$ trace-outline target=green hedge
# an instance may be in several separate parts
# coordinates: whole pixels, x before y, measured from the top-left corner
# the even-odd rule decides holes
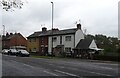
[[[94,57],[95,60],[99,60],[112,61],[117,61],[118,62],[119,61],[120,63],[120,56],[118,55],[119,56],[114,56],[102,55],[98,55]]]

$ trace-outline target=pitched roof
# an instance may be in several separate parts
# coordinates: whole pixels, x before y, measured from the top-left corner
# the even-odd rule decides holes
[[[71,29],[61,30],[54,32],[53,31],[53,35],[62,35],[71,34],[75,34],[75,33],[77,29],[75,28]]]
[[[77,29],[75,28],[71,29],[61,30],[55,30],[54,32],[54,29],[52,33],[52,30],[49,30],[40,34],[39,36],[47,36],[60,35],[72,34],[76,34],[75,33]]]
[[[41,31],[37,31],[39,32],[35,32],[27,37],[28,38],[30,38],[39,37],[39,36],[41,33]]]
[[[77,44],[76,49],[89,49],[89,47],[92,41],[92,39],[81,39],[83,40],[79,40],[81,41]]]
[[[18,35],[21,36],[22,36],[20,33],[16,33],[14,34],[10,35],[12,34],[4,36],[3,35],[2,40],[9,40],[14,37]]]
[[[45,32],[40,31],[36,32],[35,32],[26,38],[32,38],[36,37],[47,36],[60,35],[72,34],[76,34],[75,33],[77,29],[78,28],[72,28],[74,29],[70,29],[60,30],[55,30],[51,31],[53,30],[48,30]]]

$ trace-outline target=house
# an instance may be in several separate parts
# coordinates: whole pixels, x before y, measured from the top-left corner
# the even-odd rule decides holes
[[[27,47],[27,41],[25,37],[24,37],[19,33],[13,33],[15,34],[11,33],[10,34],[8,33],[7,32],[5,36],[2,36],[2,49],[9,49],[14,47],[15,48],[20,47],[18,46]]]
[[[53,54],[58,55],[64,52],[67,53],[68,52],[72,52],[72,49],[75,48],[81,39],[84,39],[84,35],[82,30],[81,29],[81,24],[77,24],[77,28],[63,30],[59,30],[55,32],[53,32],[53,33],[49,35],[48,44],[48,53],[51,54],[52,54],[53,51]]]
[[[51,30],[47,30],[47,28],[45,27],[43,27],[40,35],[39,36],[39,51],[40,55],[44,55],[48,54],[48,36],[51,32]]]
[[[81,28],[81,24],[77,24],[76,27],[76,28],[61,30],[60,31],[57,27],[55,30],[55,28],[51,30],[47,30],[47,28],[45,27],[42,28],[42,31],[36,32],[35,32],[26,38],[28,38],[28,44],[27,44],[28,46],[27,47],[28,51],[32,52],[36,52],[40,54],[41,55],[48,55],[46,54],[58,56],[63,54],[64,56],[64,54],[67,55],[67,54],[70,55],[74,56],[75,57],[81,55],[80,53],[83,52],[85,53],[86,52],[94,51],[98,50],[97,46],[94,40],[92,39],[93,40],[89,40],[85,39],[84,34]],[[83,47],[85,44],[85,48],[84,49],[80,47]],[[80,50],[81,52],[79,52]]]
[[[86,58],[91,58],[92,60],[93,56],[93,55],[98,54],[100,50],[101,51],[103,49],[99,49],[96,44],[94,39],[81,39],[77,45],[73,50],[74,52],[73,57],[77,57]]]
[[[34,33],[27,37],[27,48],[28,52],[32,52],[36,53],[37,52],[38,54],[39,50],[39,36],[41,32],[42,31],[37,31],[39,32],[34,32]]]

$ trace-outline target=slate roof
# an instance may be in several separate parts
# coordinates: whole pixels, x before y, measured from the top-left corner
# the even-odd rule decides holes
[[[60,30],[53,30],[53,33],[52,30],[48,30],[45,32],[40,31],[36,32],[35,32],[26,38],[31,38],[43,36],[47,36],[60,35],[72,34],[76,34],[75,33],[77,29],[78,28],[72,28],[74,29],[70,29]]]
[[[62,35],[71,34],[75,34],[75,33],[77,29],[75,28],[71,29],[61,30],[54,32],[53,31],[53,35]]]
[[[37,31],[39,32],[35,32],[27,37],[28,38],[30,38],[39,37],[39,36],[41,33],[41,31]]]
[[[80,41],[77,45],[75,49],[89,49],[89,47],[93,39],[84,39],[80,40]]]

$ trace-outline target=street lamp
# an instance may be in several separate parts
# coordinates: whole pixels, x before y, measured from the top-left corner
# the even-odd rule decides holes
[[[52,30],[53,28],[53,20],[54,8],[54,4],[55,3],[51,2],[52,6]]]
[[[52,22],[51,20],[52,24],[52,35],[53,33],[53,14],[54,10],[53,6],[54,8],[54,4],[55,3],[51,2],[52,6]],[[52,48],[52,57],[53,55],[53,36],[52,39],[52,46],[51,44]]]

